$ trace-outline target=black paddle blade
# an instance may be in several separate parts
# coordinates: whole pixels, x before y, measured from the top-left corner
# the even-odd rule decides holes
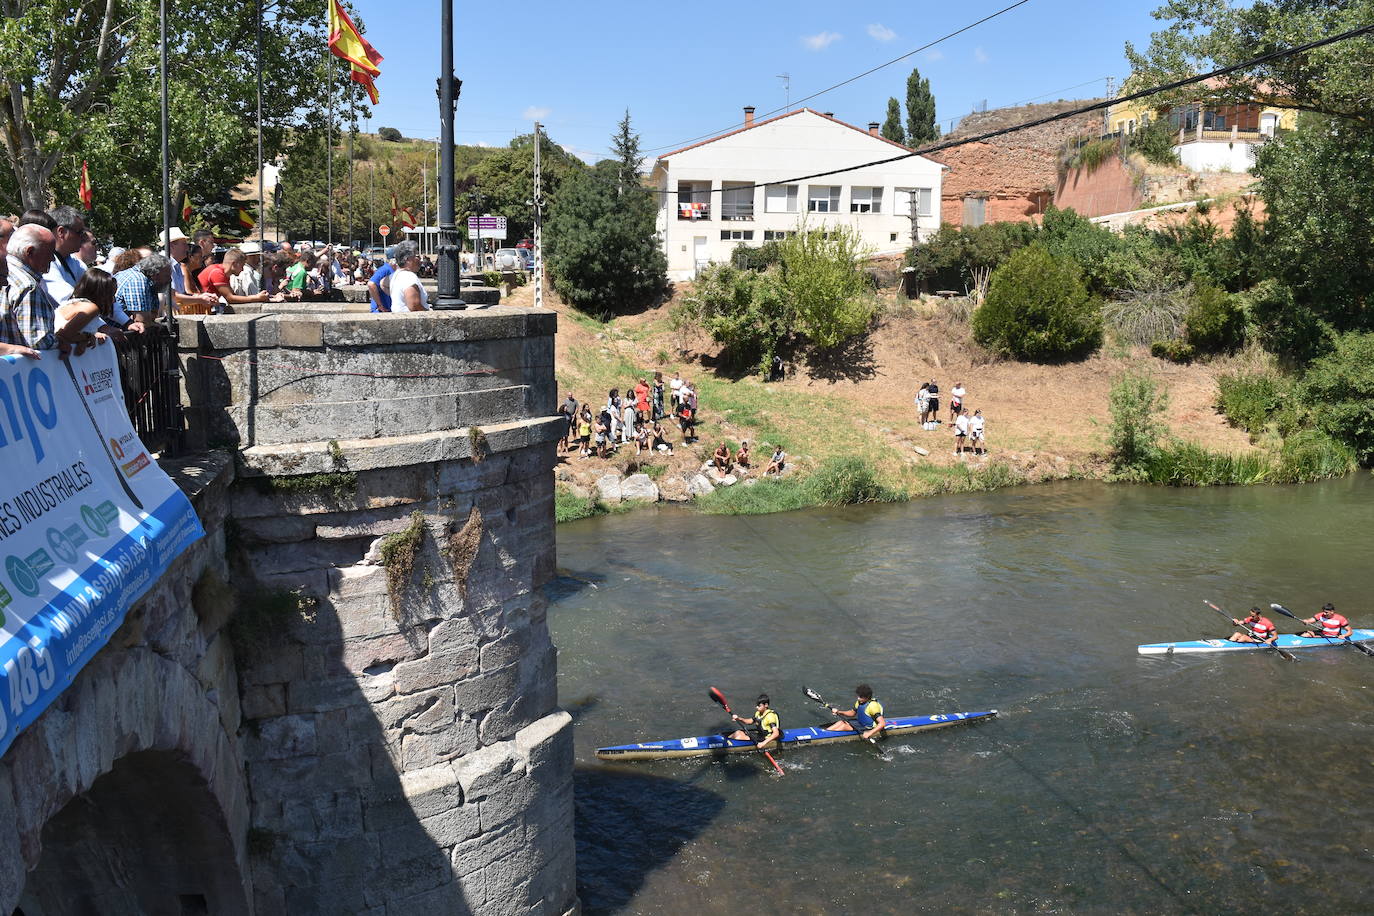
[[[803,687],[803,692],[806,697],[819,704],[827,707],[830,705],[817,693],[808,687]]]
[[[1271,609],[1296,620],[1303,620],[1280,604],[1274,603],[1270,604]]]

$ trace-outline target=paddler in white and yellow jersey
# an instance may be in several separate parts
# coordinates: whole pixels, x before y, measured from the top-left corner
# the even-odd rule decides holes
[[[759,694],[754,718],[742,717],[732,713],[732,719],[742,725],[752,726],[759,734],[753,735],[741,729],[728,736],[734,740],[754,740],[759,750],[766,750],[769,746],[778,742],[782,736],[778,714],[770,706],[770,699],[767,694]]]
[[[872,688],[866,684],[860,684],[856,689],[856,702],[853,710],[840,710],[831,706],[831,712],[841,718],[826,728],[831,731],[859,731],[866,740],[882,733],[887,725],[882,704],[874,698]]]

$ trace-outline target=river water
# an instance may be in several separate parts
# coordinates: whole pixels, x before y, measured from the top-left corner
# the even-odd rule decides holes
[[[549,623],[560,652],[560,700],[575,718],[579,890],[587,912],[654,913],[1261,913],[1370,913],[1374,907],[1374,660],[1348,647],[1306,651],[1295,664],[1266,651],[1227,656],[1139,657],[1136,644],[1227,635],[1233,628],[1202,603],[1208,598],[1233,613],[1275,600],[1306,616],[1328,599],[1360,625],[1374,624],[1368,598],[1373,575],[1374,479],[1365,473],[1319,485],[1191,490],[1067,483],[882,506],[734,518],[661,508],[559,526],[559,577],[550,587]],[[744,711],[760,690],[770,692],[785,727],[823,723],[825,712],[802,697],[803,684],[842,702],[860,680],[871,683],[891,715],[998,709],[998,719],[888,740],[882,753],[856,744],[782,752],[782,779],[759,756],[611,764],[594,759],[597,746],[710,733],[727,725],[706,691],[713,684]]]

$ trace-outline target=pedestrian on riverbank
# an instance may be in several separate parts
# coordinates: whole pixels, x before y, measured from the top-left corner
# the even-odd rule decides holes
[[[626,396],[622,409],[621,418],[621,444],[627,444],[636,438],[637,414],[635,403]]]
[[[659,421],[664,415],[664,390],[665,386],[662,371],[656,370],[653,375],[653,383],[651,391],[651,421]]]
[[[673,416],[677,416],[680,410],[681,394],[681,390],[683,383],[679,372],[675,371],[672,379],[669,384],[670,394],[670,404]]]
[[[962,456],[968,441],[970,421],[966,410],[961,410],[952,424],[954,432],[954,455]]]
[[[650,434],[649,441],[651,448],[657,451],[665,452],[670,455],[673,453],[673,448],[666,436],[666,431],[659,420],[655,420],[650,429]]]
[[[722,442],[714,452],[712,458],[712,465],[723,474],[728,473],[731,465],[731,452],[726,442]]]
[[[740,467],[746,469],[750,469],[750,448],[747,440],[742,442],[735,456],[735,463]]]
[[[566,421],[566,425],[563,436],[559,443],[559,451],[567,451],[570,443],[576,445],[576,429],[578,413],[578,402],[570,391],[566,396],[565,400],[560,407],[559,411]]]
[[[962,383],[956,382],[950,393],[950,421],[955,423],[960,415],[963,408],[963,400],[966,393]]]
[[[914,399],[917,410],[920,424],[924,430],[929,418],[929,392],[927,384],[923,382]]]
[[[930,430],[938,428],[940,424],[939,417],[940,406],[939,387],[936,381],[933,379],[928,381],[926,386],[928,394],[928,418],[923,424],[923,428]]]
[[[975,454],[986,454],[985,424],[981,409],[977,409],[969,421],[969,439]]]
[[[594,420],[589,407],[584,404],[578,419],[578,437],[580,444],[580,453],[583,458],[590,457],[592,453],[591,446],[591,438],[594,424]]]
[[[768,476],[775,473],[780,475],[785,468],[786,454],[780,445],[775,447],[775,450],[768,464],[764,470],[763,476]]]
[[[637,426],[648,422],[650,407],[649,400],[650,388],[645,378],[640,378],[634,388],[634,404],[637,415]]]
[[[609,412],[604,409],[597,419],[594,430],[597,457],[604,460],[608,455],[607,441],[610,435]]]

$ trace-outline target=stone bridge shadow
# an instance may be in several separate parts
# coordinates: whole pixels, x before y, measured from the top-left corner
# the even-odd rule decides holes
[[[679,780],[606,768],[578,767],[574,773],[577,849],[577,887],[584,914],[614,913],[629,905],[650,874],[676,856],[683,846],[699,835],[720,813],[726,803],[720,795]]]

